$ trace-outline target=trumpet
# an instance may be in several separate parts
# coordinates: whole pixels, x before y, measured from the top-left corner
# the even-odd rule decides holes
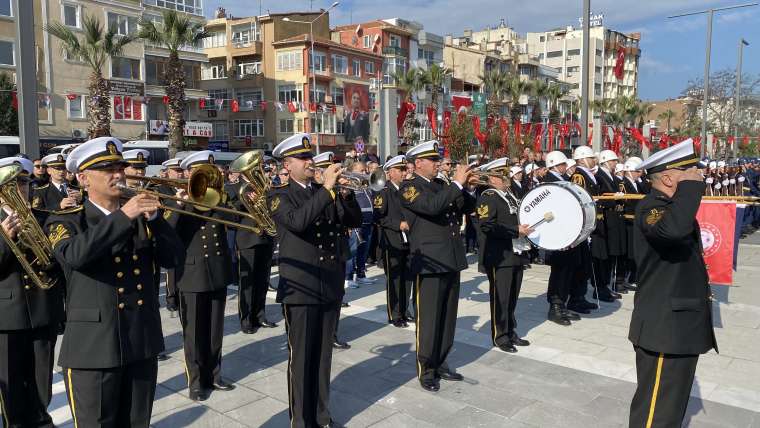
[[[5,208],[6,206],[16,213],[21,222],[21,229],[14,240],[0,227],[0,233],[30,279],[39,289],[48,290],[56,284],[57,278],[49,277],[46,272],[54,259],[52,246],[37,221],[33,213],[18,190],[17,184],[18,176],[23,168],[15,164],[0,168],[0,198]]]
[[[219,204],[224,202],[226,194],[223,189],[223,179],[218,169],[212,165],[201,165],[193,169],[191,176],[186,181],[184,187],[188,195],[188,199],[178,197],[142,188],[134,188],[121,183],[117,185],[124,197],[131,197],[137,194],[145,194],[150,195],[160,200],[168,200],[190,205],[200,211],[213,211],[253,219],[257,226],[248,226],[232,221],[212,217],[187,210],[175,205],[161,204],[159,208],[190,216],[259,234],[261,230],[257,217],[249,213],[218,206]],[[175,185],[181,182],[177,179],[165,179],[153,177],[129,176],[138,181]]]
[[[505,179],[509,177],[503,172],[485,172],[474,172],[474,175],[479,176],[478,180],[474,182],[475,185],[488,186],[490,185],[488,181],[488,177],[495,177]]]
[[[344,171],[339,177],[348,180],[348,184],[335,184],[337,188],[347,189],[355,191],[363,191],[368,189],[377,192],[386,187],[386,181],[385,172],[380,168],[379,168],[371,174]],[[310,167],[311,170],[321,172],[325,169],[320,168]]]

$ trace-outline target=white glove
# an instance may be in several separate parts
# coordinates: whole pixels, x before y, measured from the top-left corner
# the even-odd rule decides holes
[[[739,183],[743,183],[745,181],[745,177],[744,176],[740,176],[738,179],[738,180]]]
[[[706,178],[705,182],[708,184],[712,184],[714,180],[712,177],[707,177],[709,178]]]
[[[736,180],[732,178],[732,179],[729,180],[731,185],[736,184]]]
[[[724,186],[728,186],[729,185],[729,181],[728,179],[724,179],[722,182],[723,187]]]
[[[722,187],[720,183],[716,183],[714,187],[717,190],[721,189],[721,187]]]

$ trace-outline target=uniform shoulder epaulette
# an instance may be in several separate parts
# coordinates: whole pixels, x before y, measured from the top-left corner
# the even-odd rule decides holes
[[[54,211],[50,212],[55,215],[63,215],[75,213],[82,211],[84,208],[83,204],[78,206],[66,209]]]
[[[275,185],[271,186],[271,189],[280,189],[286,187],[287,187],[288,183],[281,183],[283,184]]]
[[[414,181],[414,177],[410,178],[406,178],[406,176],[403,180],[403,181],[408,182]]]
[[[578,185],[583,186],[585,186],[585,178],[582,174],[578,173],[574,173],[571,177],[571,182]]]
[[[49,187],[49,183],[41,186],[39,186],[35,187],[34,190],[41,190],[46,188]]]

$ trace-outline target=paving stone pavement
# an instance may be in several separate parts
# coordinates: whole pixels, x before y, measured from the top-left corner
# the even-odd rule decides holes
[[[519,333],[533,344],[511,355],[492,348],[489,338],[488,282],[473,266],[463,273],[456,341],[448,362],[466,377],[464,382],[442,382],[439,393],[427,393],[416,384],[414,358],[414,326],[401,330],[385,323],[385,279],[381,270],[372,267],[368,274],[376,283],[346,292],[352,306],[343,310],[338,335],[351,343],[352,349],[334,352],[330,408],[335,421],[349,427],[627,427],[628,407],[635,388],[634,352],[626,338],[633,297],[630,293],[614,304],[602,303],[601,309],[566,328],[545,321],[547,306],[545,297],[548,267],[536,265],[526,272],[517,311]],[[271,299],[267,308],[269,318],[280,326],[246,335],[239,332],[236,295],[231,287],[226,313],[222,373],[237,385],[233,392],[216,392],[203,404],[188,400],[182,355],[180,321],[162,309],[163,327],[170,359],[159,363],[158,383],[152,421],[154,427],[288,427],[286,374],[287,348],[280,308]],[[718,302],[714,316],[720,355],[714,352],[701,356],[684,427],[760,427],[760,292],[756,278],[760,272],[760,234],[740,245],[739,266],[733,287],[713,287]],[[57,426],[73,427],[61,374],[55,373],[51,411]]]

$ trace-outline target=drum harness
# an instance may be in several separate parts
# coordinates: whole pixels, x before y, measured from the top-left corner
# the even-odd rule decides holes
[[[508,188],[506,193],[494,188],[491,188],[484,191],[483,194],[490,192],[494,193],[503,199],[507,204],[509,208],[510,214],[515,215],[517,214],[520,201]],[[512,244],[513,252],[517,254],[521,254],[530,250],[532,247],[526,237],[512,238]]]

